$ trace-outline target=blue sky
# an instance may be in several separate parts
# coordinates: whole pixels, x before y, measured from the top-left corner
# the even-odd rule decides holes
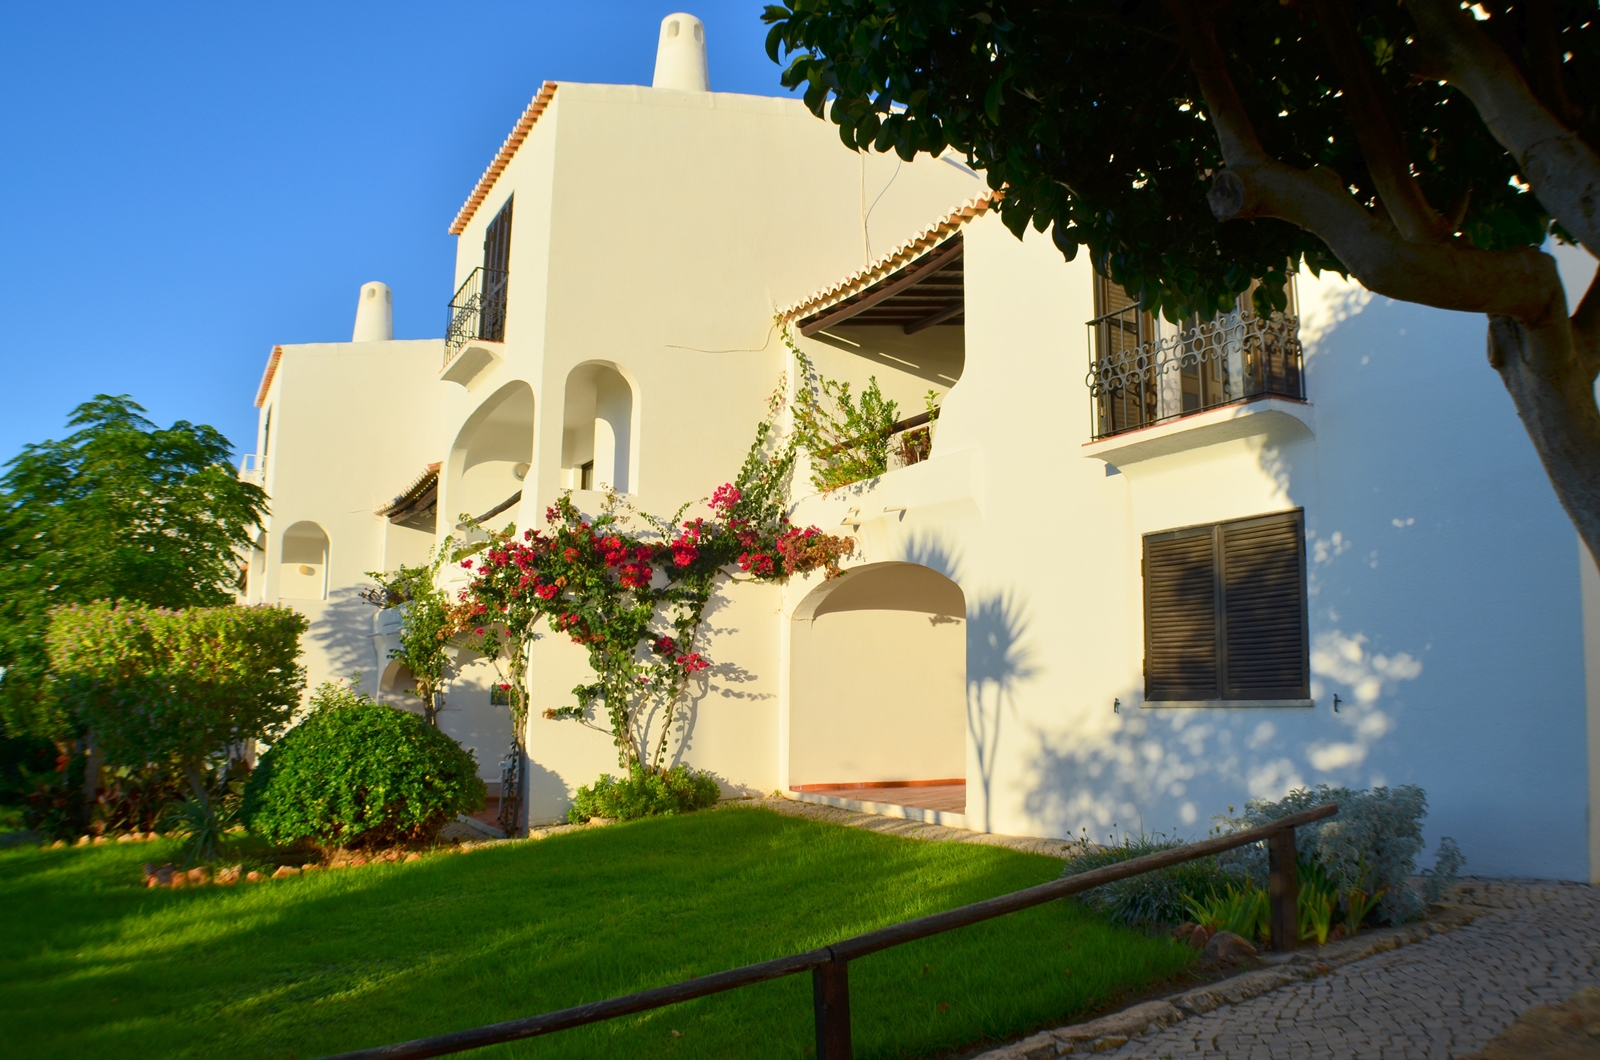
[[[359,284],[376,278],[394,287],[397,338],[440,336],[450,291],[454,240],[445,229],[542,79],[649,84],[660,18],[680,7],[639,2],[479,3],[11,4],[0,44],[0,316],[8,324],[0,341],[7,385],[0,389],[0,461],[28,442],[62,436],[70,408],[99,392],[132,394],[162,426],[180,418],[214,424],[241,448],[254,442],[254,393],[272,343],[349,339]],[[776,67],[765,57],[761,1],[688,4],[705,22],[713,89],[779,95]],[[351,394],[350,416],[380,416]]]

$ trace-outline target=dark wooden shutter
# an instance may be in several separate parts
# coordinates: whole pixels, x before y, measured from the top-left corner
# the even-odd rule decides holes
[[[1146,627],[1145,698],[1152,701],[1207,700],[1219,698],[1217,620],[1217,568],[1215,527],[1204,527],[1145,536],[1144,543],[1144,570]]]
[[[507,285],[513,211],[513,200],[508,200],[486,228],[484,244],[483,285],[483,306],[481,314],[479,338],[489,341],[504,341],[507,304]]]
[[[1309,699],[1307,665],[1305,567],[1301,512],[1229,523],[1221,526],[1224,699]]]

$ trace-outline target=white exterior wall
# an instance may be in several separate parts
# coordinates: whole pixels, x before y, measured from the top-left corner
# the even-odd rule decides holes
[[[968,824],[1007,833],[1102,837],[1146,830],[1203,835],[1211,814],[1305,784],[1421,784],[1430,795],[1429,844],[1448,834],[1461,843],[1474,873],[1588,878],[1589,761],[1577,542],[1497,378],[1482,361],[1483,320],[1374,298],[1345,283],[1299,280],[1307,318],[1307,404],[1259,400],[1089,445],[1086,321],[1093,315],[1088,265],[1064,265],[1048,240],[1031,234],[1022,246],[991,216],[966,226],[966,371],[945,402],[931,462],[888,474],[859,496],[804,501],[796,518],[832,527],[849,505],[865,514],[912,501],[904,517],[878,516],[862,528],[868,561],[918,559],[960,582],[968,603]],[[1141,534],[1295,508],[1306,509],[1314,708],[1144,709]],[[965,461],[972,491],[928,489]]]

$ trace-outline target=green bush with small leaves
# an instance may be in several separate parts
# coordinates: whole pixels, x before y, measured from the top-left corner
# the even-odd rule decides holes
[[[1222,869],[1214,856],[1182,863],[1097,887],[1079,895],[1077,900],[1120,923],[1136,928],[1180,924],[1190,919],[1188,904],[1191,900],[1207,901],[1238,883],[1241,878]],[[1184,845],[1178,840],[1157,833],[1126,837],[1121,844],[1088,851],[1068,858],[1062,870],[1063,878]]]
[[[427,842],[459,814],[482,809],[487,794],[473,755],[417,715],[381,704],[331,682],[320,687],[312,698],[313,712],[262,756],[245,791],[242,815],[251,832],[281,846],[308,840],[322,846],[381,846],[399,842]]]
[[[656,773],[635,765],[627,778],[621,780],[604,773],[593,785],[579,788],[568,814],[571,823],[582,823],[594,817],[628,820],[649,816],[668,816],[713,806],[720,798],[720,786],[710,774],[692,770],[681,764],[663,772]]]

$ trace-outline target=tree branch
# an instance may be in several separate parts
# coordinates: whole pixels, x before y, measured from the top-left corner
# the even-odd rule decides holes
[[[1576,353],[1584,361],[1591,383],[1600,373],[1600,269],[1597,270],[1585,294],[1572,316],[1570,322],[1573,343]]]
[[[1562,77],[1562,61],[1555,16],[1549,0],[1521,0],[1527,27],[1527,60],[1525,65],[1531,88],[1540,100],[1559,120],[1576,129],[1583,120],[1582,110],[1575,105],[1567,91]]]
[[[1419,36],[1440,76],[1468,95],[1493,136],[1517,159],[1523,175],[1545,208],[1593,254],[1600,255],[1600,156],[1538,100],[1518,66],[1450,0],[1406,0],[1418,27]]]
[[[1208,198],[1219,220],[1277,217],[1321,236],[1344,266],[1368,289],[1397,299],[1453,310],[1504,315],[1537,326],[1551,320],[1554,310],[1565,316],[1563,295],[1553,259],[1533,247],[1491,252],[1457,244],[1410,242],[1354,199],[1334,170],[1320,166],[1302,171],[1272,158],[1261,145],[1230,76],[1210,19],[1199,14],[1192,0],[1164,0],[1180,27],[1228,168],[1218,175]]]
[[[1336,69],[1345,104],[1367,167],[1386,209],[1402,236],[1412,242],[1444,242],[1456,229],[1430,205],[1411,171],[1411,161],[1391,93],[1381,80],[1375,64],[1356,33],[1343,0],[1314,0],[1317,20]]]

